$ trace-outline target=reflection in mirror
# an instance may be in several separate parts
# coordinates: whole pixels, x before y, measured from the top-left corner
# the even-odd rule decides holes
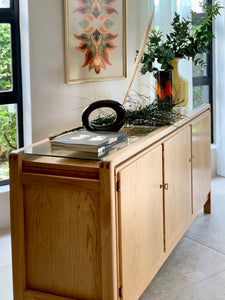
[[[93,122],[93,121],[97,119],[101,119],[101,118],[103,119],[107,117],[108,118],[110,118],[111,122],[112,123],[116,118],[116,112],[111,108],[107,107],[104,107],[97,109],[92,112],[91,113],[89,117],[89,120],[92,124]]]

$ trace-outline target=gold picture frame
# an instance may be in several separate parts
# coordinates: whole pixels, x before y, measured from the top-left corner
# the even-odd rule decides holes
[[[66,83],[90,82],[99,81],[121,79],[127,77],[126,48],[126,0],[91,0],[87,1],[81,0],[64,0],[65,35],[65,61]]]

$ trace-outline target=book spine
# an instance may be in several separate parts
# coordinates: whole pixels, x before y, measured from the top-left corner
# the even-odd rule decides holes
[[[97,149],[98,153],[98,156],[100,156],[104,155],[106,150],[104,145],[103,147],[101,147]]]

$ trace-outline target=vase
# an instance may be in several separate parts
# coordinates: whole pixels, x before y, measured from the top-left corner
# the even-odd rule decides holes
[[[172,71],[157,71],[155,75],[156,81],[156,96],[158,105],[162,105],[166,107],[166,106],[170,107],[172,105],[173,101],[173,76]]]
[[[188,80],[182,77],[179,73],[179,61],[182,59],[180,58],[175,58],[170,62],[173,67],[173,87],[174,97],[174,101],[176,104],[176,106],[188,106]]]

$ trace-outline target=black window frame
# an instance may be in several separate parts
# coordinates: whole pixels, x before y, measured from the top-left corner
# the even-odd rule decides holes
[[[206,65],[207,70],[206,75],[200,76],[193,76],[192,83],[193,81],[193,88],[196,86],[208,86],[209,90],[208,89],[209,103],[211,107],[211,143],[215,142],[214,141],[213,130],[213,51],[212,42],[210,42],[210,46],[211,50],[206,54],[206,58],[207,66]],[[200,19],[204,14],[205,13],[195,13],[195,17],[196,19]],[[208,25],[208,30],[212,32],[212,23],[209,27]],[[206,0],[207,3],[211,5],[212,5],[212,0]]]
[[[20,32],[19,9],[19,0],[10,0],[10,8],[0,8],[0,23],[7,23],[11,25],[11,47],[12,65],[12,69],[13,87],[12,91],[8,91],[0,92],[0,105],[17,104],[17,120],[18,142],[18,148],[23,147],[24,143],[23,126],[23,113],[22,90],[22,84],[21,63]],[[0,180],[0,186],[8,184],[10,180]]]

